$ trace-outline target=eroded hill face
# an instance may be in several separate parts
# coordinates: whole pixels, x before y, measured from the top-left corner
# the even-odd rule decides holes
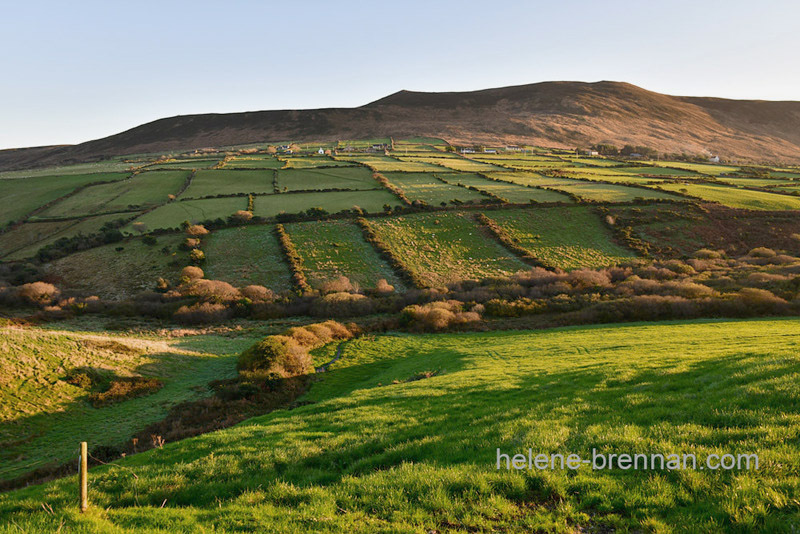
[[[0,169],[89,160],[115,155],[251,143],[267,140],[296,139],[333,140],[347,138],[424,135],[444,138],[453,143],[501,142],[570,147],[601,143],[645,145],[661,152],[698,154],[713,153],[727,159],[798,162],[800,158],[800,103],[733,100],[663,95],[620,82],[547,82],[536,84],[470,92],[428,93],[402,91],[358,108],[342,109],[295,110],[180,116],[158,120],[106,138],[73,146],[49,147],[33,150],[0,151]]]

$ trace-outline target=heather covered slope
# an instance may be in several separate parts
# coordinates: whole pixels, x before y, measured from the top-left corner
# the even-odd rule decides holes
[[[599,143],[646,145],[661,152],[713,153],[729,159],[800,162],[800,103],[732,100],[710,98],[669,96],[645,90],[630,84],[606,81],[594,83],[570,82],[550,82],[470,92],[429,93],[402,91],[358,108],[341,108],[191,115],[161,119],[106,138],[75,145],[0,152],[0,170],[95,159],[114,155],[297,139],[326,140],[419,135],[442,137],[453,143],[499,142],[571,147]]]

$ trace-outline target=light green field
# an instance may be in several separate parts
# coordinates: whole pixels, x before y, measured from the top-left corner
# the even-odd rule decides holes
[[[656,183],[661,183],[669,180],[669,177],[656,178],[652,177],[645,177],[633,175],[624,175],[602,174],[588,173],[589,168],[578,170],[568,170],[569,176],[573,176],[580,179],[623,184],[633,184],[648,185]]]
[[[697,177],[697,171],[691,166],[683,166],[680,168],[671,168],[656,166],[642,166],[638,167],[619,167],[612,170],[624,173],[647,175],[668,176]]]
[[[291,214],[304,212],[312,208],[321,208],[330,213],[336,213],[358,207],[370,213],[378,213],[384,211],[384,205],[397,206],[402,204],[393,194],[384,189],[363,191],[347,191],[299,193],[291,193],[261,196],[256,197],[254,205],[254,215],[262,217],[273,217],[281,213]]]
[[[285,226],[303,261],[304,272],[312,287],[318,288],[327,281],[333,280],[340,276],[345,276],[352,281],[357,283],[363,288],[374,288],[378,280],[385,279],[399,291],[403,290],[404,286],[388,264],[384,261],[370,244],[365,241],[360,227],[349,221],[329,221],[325,222],[292,223]]]
[[[447,212],[443,213],[429,213],[370,220],[377,234],[389,247],[394,255],[406,264],[426,285],[438,287],[464,279],[480,279],[496,276],[509,275],[521,270],[528,270],[528,266],[505,249],[480,229],[470,213]]]
[[[0,495],[1,532],[10,532],[67,532],[96,533],[220,531],[235,525],[236,532],[442,532],[566,533],[583,532],[790,532],[800,519],[796,498],[800,491],[800,447],[796,438],[800,417],[800,362],[794,341],[800,334],[800,320],[784,319],[638,324],[521,331],[430,335],[377,335],[345,343],[342,356],[305,397],[311,403],[261,416],[229,429],[174,443],[90,471],[90,512],[77,512],[75,476]],[[696,455],[698,469],[640,469],[623,469],[561,468],[559,459],[544,469],[497,469],[497,453],[527,455],[529,447],[533,455],[574,454],[589,460],[593,454]],[[699,470],[711,454],[758,454],[759,469]]]
[[[357,190],[380,189],[380,185],[372,176],[373,172],[369,169],[364,167],[345,167],[341,168],[303,169],[278,170],[278,186],[281,191],[320,190],[329,189],[346,189]]]
[[[99,174],[83,174],[56,176],[47,176],[19,179],[8,179],[0,180],[0,197],[2,201],[0,205],[0,225],[4,225],[11,221],[15,221],[48,203],[70,193],[79,187],[92,183],[99,182],[118,181],[128,177],[129,173],[103,173]]]
[[[228,169],[279,169],[285,167],[285,162],[280,160],[273,156],[267,155],[249,155],[247,156],[239,156],[225,162],[223,168]]]
[[[370,167],[381,173],[392,172],[447,172],[441,166],[421,162],[403,161],[394,158],[381,155],[341,155],[336,158],[342,161],[348,161],[360,163]]]
[[[97,214],[139,210],[166,203],[169,196],[179,193],[191,171],[154,171],[141,173],[128,179],[107,184],[88,187],[49,208],[36,216],[44,218],[74,217]]]
[[[465,158],[455,157],[440,157],[436,158],[428,157],[414,157],[398,156],[402,161],[419,162],[442,166],[451,170],[466,172],[481,172],[502,171],[503,168],[490,164]]]
[[[796,186],[800,185],[800,182],[794,181],[790,179],[771,178],[727,177],[718,177],[716,180],[722,183],[746,187],[766,187],[789,186]]]
[[[157,236],[157,243],[153,245],[145,245],[139,237],[74,253],[46,265],[47,272],[59,278],[59,286],[67,289],[98,296],[105,300],[122,300],[132,297],[141,292],[154,290],[158,279],[162,277],[176,282],[181,268],[189,264],[189,252],[178,249],[185,236],[185,234],[167,234]],[[177,265],[170,264],[177,261]]]
[[[337,148],[342,149],[340,148],[350,147],[360,149],[367,148],[373,145],[380,144],[384,144],[388,145],[391,143],[391,139],[387,137],[388,138],[374,138],[370,139],[350,140],[342,140],[338,141]]]
[[[430,173],[385,173],[384,175],[391,183],[400,188],[411,201],[422,201],[431,206],[436,206],[442,203],[448,204],[455,202],[481,202],[489,198],[479,192],[443,182]],[[436,174],[446,179],[449,173]]]
[[[680,198],[670,194],[658,191],[651,191],[641,188],[627,187],[623,185],[581,182],[577,182],[574,184],[563,184],[555,186],[549,186],[556,190],[571,193],[585,200],[596,202],[626,202],[638,199],[669,199],[680,200]]]
[[[248,209],[248,200],[246,196],[179,201],[174,201],[159,207],[137,218],[134,222],[143,222],[149,230],[164,228],[179,228],[182,222],[187,221],[196,223],[219,218],[226,219],[237,211]],[[132,231],[130,224],[125,231]]]
[[[191,184],[180,198],[199,198],[220,195],[246,195],[251,193],[264,194],[270,194],[274,192],[273,179],[273,170],[206,170],[196,172]]]
[[[29,245],[9,253],[5,259],[10,260],[21,260],[30,258],[35,256],[38,251],[45,246],[53,243],[62,238],[70,238],[81,234],[86,235],[96,233],[107,223],[114,222],[121,220],[127,220],[136,216],[136,213],[127,213],[123,214],[117,213],[77,219],[71,219],[68,225],[59,226],[60,230],[50,234],[38,241],[30,243]]]
[[[459,173],[442,175],[442,178],[452,184],[462,184],[466,186],[471,186],[490,193],[510,203],[524,203],[535,202],[539,203],[552,202],[574,202],[570,197],[554,191],[523,186],[503,181],[489,180],[478,175],[474,174]]]
[[[565,156],[562,158],[570,162],[593,167],[611,167],[623,165],[623,162],[602,157],[569,157]]]
[[[242,227],[224,229],[215,231],[204,240],[203,248],[206,258],[203,268],[207,278],[223,280],[239,287],[250,285],[263,285],[275,291],[282,291],[290,289],[291,281],[291,273],[271,225],[255,225]]]
[[[140,166],[140,163],[133,163],[116,160],[111,160],[102,162],[40,168],[25,170],[0,172],[0,179],[42,178],[45,177],[61,177],[79,175],[106,174],[119,172],[128,174],[130,173],[125,171],[131,171]]]
[[[542,187],[551,187],[570,186],[581,182],[569,178],[557,177],[553,177],[542,175],[532,172],[498,172],[496,173],[486,173],[491,178],[525,186]]]
[[[247,339],[230,339],[208,336],[200,351],[183,341],[138,338],[118,335],[103,335],[46,331],[32,328],[20,329],[0,327],[3,349],[0,353],[0,373],[6,385],[0,392],[0,480],[12,479],[28,471],[51,464],[57,465],[75,459],[77,445],[76,436],[82,436],[91,441],[91,447],[124,445],[134,433],[163,418],[171,406],[209,394],[208,384],[211,380],[235,376],[235,353],[248,345]],[[86,401],[86,390],[66,383],[63,379],[67,371],[85,367],[120,376],[142,376],[160,378],[165,386],[156,393],[95,409]]]
[[[658,166],[678,168],[702,174],[716,176],[722,174],[726,174],[738,172],[741,168],[734,166],[730,166],[715,164],[707,164],[680,162],[662,161],[660,162],[650,162]]]
[[[209,169],[219,163],[220,159],[187,159],[185,160],[179,160],[162,163],[157,163],[147,167],[148,170],[157,170],[161,169],[166,170],[184,170]]]
[[[335,160],[329,156],[321,155],[316,155],[314,156],[300,156],[284,157],[280,158],[284,161],[286,169],[311,169],[319,167],[333,167],[352,166],[356,164],[348,162]]]
[[[632,252],[615,243],[610,232],[597,215],[588,208],[583,206],[555,207],[513,210],[500,210],[488,212],[484,214],[496,222],[517,244],[530,251],[532,255],[548,265],[566,270],[603,267],[616,264],[635,256]]]
[[[670,183],[668,184],[659,184],[660,187],[669,191],[678,191],[707,201],[716,202],[730,207],[755,210],[795,210],[800,209],[800,198],[790,196],[743,189],[719,185],[713,185],[689,183]]]

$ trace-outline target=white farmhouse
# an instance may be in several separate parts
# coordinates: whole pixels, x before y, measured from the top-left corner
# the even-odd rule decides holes
[[[709,158],[709,162],[716,163],[720,163],[720,158],[718,155],[714,155]]]
[[[320,147],[317,152],[320,155],[324,155],[324,151],[322,147]]]

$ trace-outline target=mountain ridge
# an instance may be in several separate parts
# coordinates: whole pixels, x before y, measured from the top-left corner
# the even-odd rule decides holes
[[[104,138],[79,144],[0,150],[0,170],[97,160],[118,155],[288,140],[319,141],[358,138],[419,135],[443,138],[452,143],[522,143],[558,147],[586,146],[597,143],[645,145],[662,152],[719,155],[725,159],[758,162],[800,162],[800,101],[735,100],[712,97],[671,96],[649,91],[628,83],[610,81],[592,82],[555,81],[463,92],[422,92],[402,90],[356,108],[332,108],[181,115],[159,119]]]

